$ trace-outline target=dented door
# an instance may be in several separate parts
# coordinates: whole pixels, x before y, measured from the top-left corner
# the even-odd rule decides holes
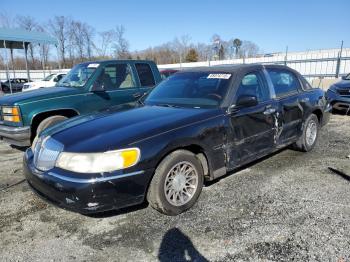
[[[228,136],[229,145],[228,160],[228,164],[229,168],[233,168],[239,165],[253,160],[271,151],[275,146],[275,139],[278,111],[278,103],[272,99],[269,88],[261,71],[256,71],[245,74],[242,79],[241,83],[236,92],[236,100],[241,95],[255,95],[258,99],[258,105],[244,108],[240,108],[231,112],[229,117],[230,125],[230,133]]]
[[[279,118],[280,120],[278,125],[277,142],[280,146],[284,146],[297,138],[301,129],[302,122],[303,116],[303,108],[300,103],[299,94],[299,89],[301,89],[301,85],[299,80],[295,74],[287,69],[273,68],[267,68],[267,72],[273,86],[274,90],[279,106]]]

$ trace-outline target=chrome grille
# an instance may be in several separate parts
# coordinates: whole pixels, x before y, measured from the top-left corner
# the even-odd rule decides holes
[[[39,138],[34,148],[34,164],[36,168],[42,171],[46,171],[52,169],[55,165],[57,159],[59,155],[63,150],[63,145],[57,141],[50,137],[46,137],[44,138]]]

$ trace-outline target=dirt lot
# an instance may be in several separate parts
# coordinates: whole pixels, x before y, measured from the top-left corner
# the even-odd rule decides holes
[[[341,169],[350,175],[350,131],[350,117],[334,115],[329,125],[322,130],[318,145],[313,152],[305,154],[287,149],[205,187],[198,203],[191,210],[177,217],[169,217],[161,215],[149,207],[143,206],[118,212],[105,214],[101,217],[88,217],[63,210],[46,204],[33,194],[25,182],[0,192],[0,261],[82,261],[86,260],[125,261],[187,261],[191,259],[199,261],[245,261],[249,260],[280,261],[350,261],[350,181],[327,170],[329,166]],[[21,163],[22,153],[0,142],[0,188],[22,179]]]

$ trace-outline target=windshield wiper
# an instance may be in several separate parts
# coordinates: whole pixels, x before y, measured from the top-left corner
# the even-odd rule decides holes
[[[156,106],[167,107],[177,108],[181,107],[176,105],[170,104],[163,103],[159,104],[156,104]]]

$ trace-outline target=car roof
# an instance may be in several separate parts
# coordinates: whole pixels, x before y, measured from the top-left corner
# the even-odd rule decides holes
[[[283,65],[271,64],[265,65],[257,63],[254,63],[250,64],[236,64],[232,65],[232,64],[225,65],[221,65],[206,67],[200,67],[184,69],[179,72],[222,72],[233,73],[238,71],[239,70],[244,69],[246,70],[264,68],[262,67],[268,68],[272,68],[291,69],[288,67]]]
[[[154,61],[148,60],[142,60],[126,59],[121,60],[115,59],[112,59],[108,60],[96,60],[90,61],[79,63],[80,64],[98,63],[102,64],[103,63],[108,63],[112,62],[125,63],[129,62],[130,64],[130,62],[137,63],[154,63]]]

